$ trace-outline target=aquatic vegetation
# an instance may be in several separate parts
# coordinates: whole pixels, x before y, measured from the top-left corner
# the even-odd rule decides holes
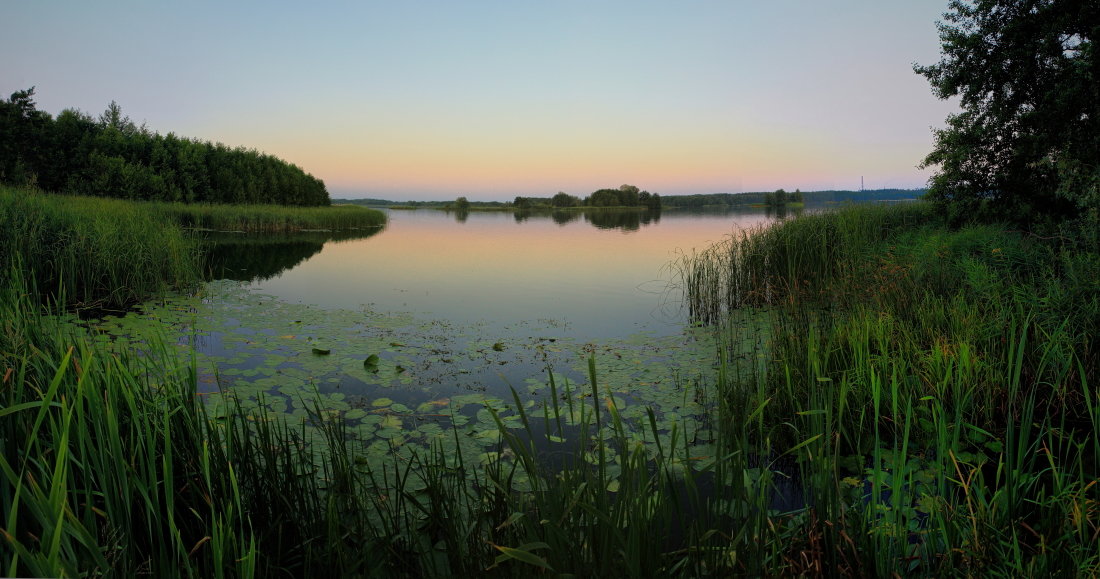
[[[329,207],[292,207],[277,205],[232,205],[149,202],[147,206],[149,210],[161,215],[167,220],[186,228],[205,230],[259,233],[288,233],[318,231],[341,231],[378,228],[386,224],[385,214],[378,210],[352,205],[337,205]]]
[[[1095,572],[1100,514],[1096,511],[1098,450],[1095,393],[1098,365],[1093,341],[1100,313],[1096,283],[1062,273],[1096,266],[1096,255],[1071,240],[1055,245],[989,225],[948,230],[919,207],[854,208],[791,220],[730,241],[681,262],[694,317],[722,329],[735,313],[759,307],[772,322],[764,363],[752,381],[729,380],[719,386],[721,424],[745,419],[739,408],[759,408],[758,421],[771,426],[751,438],[796,457],[807,504],[786,521],[803,529],[796,547],[803,555],[788,570],[893,573],[899,570],[932,575],[975,572],[1020,575]],[[726,346],[724,357],[740,364],[744,351]],[[1068,292],[1078,297],[1071,305],[1059,297]]]
[[[139,204],[118,200],[47,195],[29,190],[0,186],[0,276],[5,278],[17,262],[32,286],[67,304],[83,308],[117,308],[173,288],[182,288],[201,279],[200,259],[195,238],[175,225],[161,221]]]
[[[426,451],[434,443],[450,445],[455,428],[463,434],[462,444],[447,449],[477,456],[499,442],[497,417],[511,428],[519,428],[518,418],[506,410],[505,401],[511,401],[510,381],[522,396],[522,408],[538,412],[551,388],[546,380],[535,378],[551,367],[550,380],[566,386],[557,399],[578,403],[554,418],[575,429],[584,417],[577,408],[590,393],[583,388],[590,359],[604,380],[603,393],[612,397],[624,418],[643,419],[652,411],[662,432],[674,424],[693,437],[705,409],[696,400],[696,384],[706,382],[715,347],[708,332],[695,332],[687,342],[683,336],[656,337],[645,334],[599,344],[580,344],[570,339],[553,337],[554,326],[523,332],[534,337],[485,335],[486,328],[453,326],[436,320],[421,320],[407,314],[327,309],[283,302],[229,281],[207,283],[204,295],[151,302],[135,308],[140,314],[87,322],[95,340],[111,351],[142,352],[162,337],[174,337],[182,362],[193,358],[199,386],[216,417],[239,408],[265,415],[278,412],[300,421],[311,420],[313,403],[342,420],[348,434],[363,443],[368,452],[364,460],[384,459],[394,446],[415,445]],[[498,412],[495,417],[484,411],[487,406]]]
[[[773,244],[748,252],[730,242],[696,280],[739,279],[720,268],[734,264],[769,291],[686,291],[687,296],[718,296],[717,305],[695,307],[700,325],[672,338],[645,334],[593,343],[562,337],[548,321],[508,334],[490,326],[461,326],[400,313],[325,309],[283,302],[229,281],[209,284],[204,295],[144,303],[135,315],[89,320],[46,316],[13,272],[0,302],[0,354],[3,449],[0,494],[5,517],[0,563],[9,575],[54,575],[101,570],[171,574],[434,576],[517,575],[539,572],[605,576],[1093,574],[1100,568],[1100,438],[1096,346],[1100,260],[1085,245],[1061,246],[988,226],[951,231],[924,219],[918,206],[805,220],[802,216],[759,233]],[[757,263],[785,265],[773,273]]]
[[[71,307],[86,309],[118,309],[169,290],[190,288],[202,279],[205,263],[201,236],[189,228],[216,228],[248,231],[289,232],[307,229],[354,230],[357,237],[371,234],[386,222],[380,211],[357,207],[293,208],[274,206],[240,206],[188,205],[47,194],[31,189],[0,186],[0,270],[4,276],[17,261],[34,287]],[[312,240],[298,239],[298,243]]]

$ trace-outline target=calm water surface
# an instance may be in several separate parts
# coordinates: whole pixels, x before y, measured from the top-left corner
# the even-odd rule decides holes
[[[679,277],[671,266],[682,254],[700,250],[738,230],[770,221],[763,211],[707,213],[664,212],[657,220],[637,216],[575,215],[569,220],[536,214],[524,219],[509,212],[471,212],[463,217],[437,210],[389,211],[389,223],[381,232],[366,239],[325,243],[320,252],[271,279],[251,282],[252,289],[287,301],[324,307],[355,309],[363,306],[381,312],[410,312],[418,316],[461,324],[486,324],[503,328],[530,321],[553,324],[565,336],[586,340],[623,336],[645,330],[662,336],[681,332],[685,318],[675,286]]]
[[[239,235],[212,239],[211,267],[227,272],[198,296],[181,296],[98,324],[96,337],[106,343],[141,340],[145,332],[174,334],[182,360],[195,364],[199,390],[214,417],[240,405],[254,416],[290,417],[302,426],[337,417],[367,459],[384,465],[391,453],[438,446],[476,458],[497,448],[501,428],[527,428],[515,401],[535,416],[534,434],[542,449],[557,457],[563,442],[578,436],[593,398],[588,385],[591,367],[597,373],[600,411],[612,403],[640,443],[656,445],[643,431],[655,422],[659,436],[668,438],[677,427],[700,460],[711,454],[707,385],[713,383],[715,345],[711,333],[687,328],[673,262],[741,230],[770,220],[764,213],[665,213],[658,219],[623,213],[521,217],[506,212],[451,214],[436,210],[392,211],[386,228],[359,239],[338,241],[316,233],[271,240]]]

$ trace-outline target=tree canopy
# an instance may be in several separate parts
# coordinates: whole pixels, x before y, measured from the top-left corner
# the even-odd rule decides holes
[[[589,195],[583,202],[584,206],[595,207],[646,207],[653,210],[659,210],[661,206],[661,198],[659,194],[642,191],[634,185],[625,184],[616,189],[600,189]]]
[[[958,98],[963,112],[948,116],[946,128],[935,131],[935,147],[922,164],[939,170],[930,180],[929,195],[957,219],[975,215],[1027,223],[1037,218],[1084,213],[1096,219],[1100,204],[1100,58],[1093,43],[1100,29],[1100,3],[1094,0],[951,0],[943,21],[938,24],[942,53],[939,63],[913,68],[930,81],[934,93],[941,99]]]
[[[132,122],[113,100],[98,119],[75,109],[64,110],[55,118],[35,108],[33,88],[11,94],[8,100],[0,100],[0,182],[37,186],[45,190],[86,195],[169,201],[224,203],[264,203],[307,206],[328,205],[331,201],[323,182],[294,165],[258,151],[178,137],[171,133],[162,136]]]

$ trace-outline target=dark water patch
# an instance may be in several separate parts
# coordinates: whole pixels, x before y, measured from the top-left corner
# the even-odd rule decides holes
[[[238,281],[264,281],[275,277],[294,268],[322,251],[326,243],[365,239],[381,233],[384,227],[366,229],[335,231],[309,231],[287,234],[261,234],[218,232],[206,232],[203,236],[200,250],[203,255],[204,270],[209,280],[226,279]]]

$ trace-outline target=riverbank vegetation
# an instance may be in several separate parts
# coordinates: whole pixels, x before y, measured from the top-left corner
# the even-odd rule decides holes
[[[535,211],[581,209],[630,209],[659,211],[662,206],[661,195],[642,190],[633,185],[625,184],[617,188],[606,188],[598,190],[583,198],[560,192],[551,197],[516,196],[512,202],[492,201],[472,201],[463,196],[453,201],[416,201],[398,202],[371,198],[344,200],[340,202],[358,205],[377,206],[399,209],[431,208],[458,211]]]
[[[786,207],[795,208],[804,206],[804,197],[802,192],[798,188],[792,193],[787,192],[781,188],[772,193],[765,194],[764,204],[770,207]]]
[[[1095,386],[1100,378],[1100,356],[1094,338],[1100,328],[1100,262],[1095,224],[1066,225],[1060,236],[1044,240],[989,224],[950,229],[925,204],[889,207],[862,207],[803,217],[744,234],[685,261],[684,274],[693,316],[725,326],[732,345],[739,340],[738,312],[765,307],[772,324],[766,361],[746,360],[741,349],[726,347],[724,355],[736,374],[755,376],[757,390],[744,383],[719,388],[725,407],[744,420],[743,409],[756,409],[762,425],[756,449],[795,455],[808,507],[785,523],[802,526],[801,555],[828,570],[882,575],[902,571],[933,575],[988,574],[1024,576],[1095,573],[1100,563],[1100,490],[1096,489],[1100,451]]]
[[[100,273],[83,271],[84,261],[111,260],[115,250],[170,284],[177,269],[156,269],[160,239],[148,212],[115,207],[78,216],[31,194],[4,198],[5,273],[0,289],[0,569],[9,576],[123,575],[236,576],[527,576],[534,573],[586,576],[1094,576],[1100,573],[1100,348],[1100,221],[1096,217],[1095,173],[1084,153],[1094,150],[1096,88],[1089,80],[1093,14],[1074,3],[955,2],[941,33],[947,59],[923,71],[945,97],[972,83],[978,90],[961,94],[966,111],[938,135],[932,202],[858,207],[798,217],[742,234],[678,262],[686,304],[694,321],[717,335],[712,382],[681,378],[704,417],[696,427],[658,424],[651,410],[628,419],[590,361],[587,384],[560,383],[550,371],[545,404],[488,405],[483,411],[496,427],[497,450],[472,457],[437,443],[428,453],[411,453],[395,431],[383,466],[362,459],[340,413],[313,402],[307,419],[296,423],[227,396],[214,414],[199,395],[196,370],[155,340],[138,353],[110,348],[40,299],[39,279],[49,294],[70,278],[96,282]],[[84,236],[124,239],[113,251],[54,258],[56,248],[85,247]],[[980,90],[1020,79],[1053,78],[1053,101],[1024,90]],[[149,291],[120,272],[118,278],[88,285],[86,296]],[[180,227],[180,260],[187,262],[186,236]]]
[[[7,101],[0,101],[0,183],[37,187],[47,191],[89,196],[107,196],[128,199],[194,203],[271,204],[301,206],[326,206],[331,203],[324,183],[296,166],[260,152],[176,136],[172,133],[161,135],[131,121],[113,101],[98,119],[76,109],[65,109],[56,118],[36,108],[33,88],[13,93]]]
[[[174,288],[179,290],[203,279],[202,230],[272,233],[290,233],[311,230],[368,230],[385,224],[385,214],[376,210],[357,207],[296,208],[264,205],[244,206],[166,203],[48,194],[29,188],[0,186],[0,278],[15,263],[20,263],[32,285],[73,307],[84,308],[118,308]]]
[[[658,195],[660,209],[748,208],[763,205],[775,206],[776,192],[746,192],[680,195]],[[921,198],[927,193],[927,189],[877,189],[861,191],[849,191],[833,190],[805,192],[797,191],[806,205],[816,207],[836,206],[847,203],[909,201]],[[512,202],[492,201],[469,201],[469,210],[546,210],[595,207],[579,197],[564,192],[560,192],[551,197],[517,196]],[[455,207],[455,201],[395,201],[371,198],[339,200],[340,203],[400,209]],[[630,207],[646,209],[655,204],[652,196],[645,202]],[[798,202],[788,198],[785,204]]]
[[[551,373],[548,403],[536,411],[521,403],[487,410],[499,417],[500,447],[478,458],[442,451],[413,455],[394,445],[391,462],[381,467],[362,461],[338,414],[317,406],[302,424],[244,407],[207,416],[194,371],[172,354],[121,357],[42,311],[18,270],[5,279],[3,344],[4,452],[0,483],[6,516],[3,567],[11,575],[60,575],[97,569],[186,575],[355,574],[383,576],[522,575],[537,570],[608,576],[668,576],[792,574],[1087,574],[1100,568],[1100,492],[1095,483],[1100,462],[1097,332],[1100,258],[1084,225],[1048,240],[985,224],[951,230],[925,204],[859,208],[791,219],[722,244],[680,263],[695,316],[705,313],[721,338],[718,381],[692,386],[708,417],[704,431],[641,421],[630,426],[592,367],[587,384],[556,383]]]

